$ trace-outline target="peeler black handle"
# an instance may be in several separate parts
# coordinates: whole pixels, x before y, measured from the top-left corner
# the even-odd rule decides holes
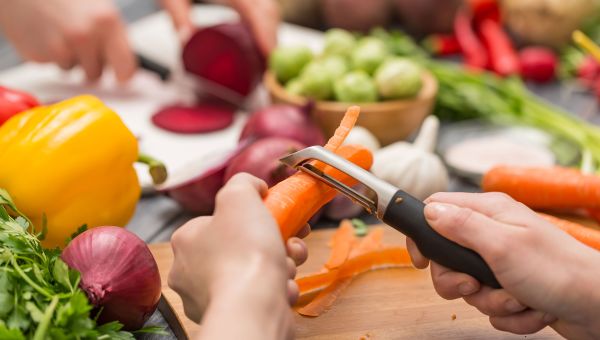
[[[472,250],[464,247],[444,237],[435,231],[427,222],[424,215],[424,203],[401,190],[398,190],[389,204],[383,218],[384,222],[412,239],[424,256],[446,267],[472,276],[484,284],[493,288],[502,288],[493,273],[481,256]]]

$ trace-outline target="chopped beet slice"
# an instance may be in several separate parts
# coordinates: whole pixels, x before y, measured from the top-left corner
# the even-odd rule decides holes
[[[199,104],[195,106],[186,106],[176,105],[163,108],[152,117],[152,121],[156,126],[169,131],[180,133],[199,133],[216,131],[226,128],[232,124],[235,111],[227,107],[217,106],[205,104]]]

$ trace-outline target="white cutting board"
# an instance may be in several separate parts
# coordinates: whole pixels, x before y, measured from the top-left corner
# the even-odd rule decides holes
[[[150,118],[158,109],[171,103],[185,101],[190,95],[183,94],[173,86],[161,83],[157,77],[145,71],[140,71],[126,86],[118,86],[109,73],[96,85],[85,84],[82,72],[77,69],[66,72],[53,65],[46,64],[26,63],[0,73],[0,84],[34,93],[42,102],[54,101],[86,93],[96,95],[120,115],[125,123],[139,139],[141,150],[164,161],[170,172],[175,173],[190,164],[200,162],[205,155],[220,149],[231,149],[237,144],[238,136],[247,114],[238,111],[234,124],[227,129],[208,134],[186,135],[172,133],[156,128],[151,122]],[[133,23],[128,29],[131,43],[135,50],[180,72],[180,48],[177,37],[167,14],[160,12]],[[278,36],[280,44],[304,44],[316,50],[320,49],[322,42],[322,36],[320,32],[284,23],[279,29]],[[221,22],[238,20],[237,14],[229,8],[212,5],[198,5],[193,8],[192,17],[195,23],[200,26],[216,24]],[[251,107],[258,107],[268,103],[268,96],[262,87],[253,95]],[[152,184],[145,168],[139,166],[140,181],[145,188]]]

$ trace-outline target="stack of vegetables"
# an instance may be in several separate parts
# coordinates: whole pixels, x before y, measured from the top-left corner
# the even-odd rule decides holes
[[[411,98],[417,95],[422,87],[422,68],[409,59],[395,56],[386,42],[373,34],[362,36],[340,29],[331,29],[325,33],[325,45],[321,54],[315,57],[309,47],[297,46],[280,46],[273,51],[269,60],[269,66],[279,82],[285,85],[286,90],[292,94],[311,98],[315,100],[333,100],[341,102],[358,103]]]

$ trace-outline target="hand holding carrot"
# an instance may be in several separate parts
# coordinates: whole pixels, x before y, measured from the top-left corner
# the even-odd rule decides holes
[[[462,298],[485,314],[490,316],[490,322],[496,329],[522,334],[536,332],[549,325],[566,338],[598,338],[600,334],[600,321],[596,313],[600,305],[600,294],[597,288],[600,284],[600,278],[597,274],[600,269],[600,253],[576,240],[529,209],[506,195],[497,193],[476,194],[456,193],[438,193],[426,200],[425,216],[432,227],[442,235],[479,253],[493,270],[504,289],[493,289],[479,284],[474,278],[462,273],[454,272],[435,263],[430,264],[434,286],[439,295],[447,299]],[[419,268],[426,268],[429,261],[420,254],[410,239],[407,244],[415,265]]]
[[[305,261],[307,256],[306,245],[296,237],[287,241],[287,257],[278,226],[262,201],[268,187],[264,182],[247,174],[239,174],[232,178],[219,192],[216,199],[216,208],[213,216],[196,218],[177,230],[171,239],[175,260],[168,279],[169,286],[182,297],[186,315],[195,322],[203,321],[202,335],[208,339],[279,339],[291,337],[293,332],[293,320],[290,307],[298,296],[298,288],[293,279],[296,272],[296,265]],[[301,234],[308,234],[307,228]]]

